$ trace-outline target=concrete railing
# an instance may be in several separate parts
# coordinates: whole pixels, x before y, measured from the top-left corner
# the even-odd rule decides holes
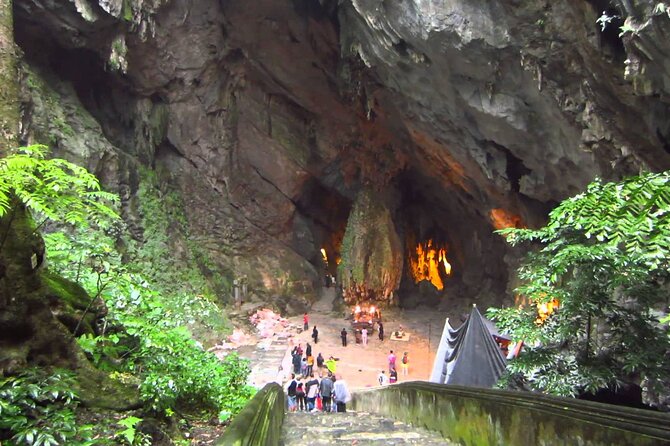
[[[418,382],[410,382],[382,388],[358,391],[353,395],[352,406],[354,410],[380,414],[442,433],[445,438],[468,446],[483,445],[633,445],[637,446],[670,444],[670,414],[661,413],[566,398],[553,397],[536,393],[483,389]]]
[[[216,446],[276,446],[280,444],[285,407],[285,397],[282,387],[275,383],[269,383],[264,387],[249,401],[245,407],[232,421],[220,439],[216,441]]]

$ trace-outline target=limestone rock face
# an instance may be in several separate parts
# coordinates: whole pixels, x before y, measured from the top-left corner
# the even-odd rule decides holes
[[[174,246],[198,246],[211,276],[247,276],[251,291],[268,300],[278,296],[309,300],[340,253],[350,210],[360,192],[374,186],[393,199],[390,216],[401,247],[393,250],[393,262],[402,265],[409,251],[407,240],[439,239],[445,242],[454,270],[443,293],[461,296],[466,306],[474,300],[496,303],[504,296],[517,256],[492,231],[507,224],[538,225],[554,203],[575,193],[596,176],[613,179],[645,169],[670,168],[666,54],[670,46],[663,37],[670,19],[652,0],[610,2],[466,0],[343,0],[245,0],[187,2],[182,0],[79,1],[15,0],[16,40],[25,56],[24,97],[23,142],[49,142],[57,153],[94,169],[108,186],[122,194],[124,216],[135,239],[146,237],[138,194],[145,170],[152,171],[166,189],[178,192],[186,211],[187,229],[172,236],[186,240]],[[401,266],[400,289],[400,304],[419,289]],[[597,21],[604,9],[615,19],[603,30]],[[321,249],[333,260],[324,266]],[[621,38],[618,27],[628,24]]]

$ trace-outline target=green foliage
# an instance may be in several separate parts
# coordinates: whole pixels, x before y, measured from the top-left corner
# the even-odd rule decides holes
[[[78,339],[79,344],[98,367],[106,369],[133,373],[139,377],[142,398],[156,413],[171,414],[178,408],[189,409],[197,408],[229,414],[237,413],[253,393],[245,384],[249,370],[248,363],[232,354],[222,362],[195,341],[187,327],[221,312],[217,306],[203,296],[184,293],[170,295],[156,291],[139,273],[132,271],[138,267],[132,263],[124,264],[119,254],[113,247],[114,240],[103,232],[90,230],[80,233],[54,233],[45,235],[51,267],[64,276],[79,283],[92,295],[98,295],[104,299],[109,310],[108,321],[109,331],[100,336],[84,335]]]
[[[48,150],[45,146],[35,145],[18,149],[8,156],[0,160],[0,218],[12,211],[14,197],[27,208],[37,215],[53,221],[85,226],[92,222],[101,225],[119,218],[110,206],[118,202],[116,195],[102,191],[97,178],[82,168],[59,158],[47,159]]]
[[[177,312],[183,305],[182,301],[189,302],[195,294],[201,303],[206,300],[223,304],[232,291],[232,278],[229,272],[224,271],[212,261],[206,249],[192,239],[183,203],[179,194],[171,189],[168,185],[160,181],[155,172],[144,169],[140,171],[142,178],[138,192],[138,199],[142,225],[144,229],[144,241],[140,244],[128,243],[128,257],[133,257],[134,271],[145,277],[165,298],[165,303],[174,302],[174,308]],[[211,333],[230,333],[230,323],[221,311],[199,311],[189,327],[198,338],[211,341]]]
[[[46,370],[30,369],[19,376],[0,378],[0,441],[7,441],[8,445],[52,446],[57,445],[86,445],[94,443],[86,435],[89,430],[87,426],[77,427],[74,412],[78,403],[76,394],[72,391],[73,377],[68,371],[57,369],[50,374]]]
[[[155,279],[162,279],[166,286],[179,289],[175,293],[156,291],[141,274],[158,258],[173,259],[168,233],[168,225],[177,224],[187,228],[183,212],[164,217],[161,200],[152,200],[144,220],[150,234],[149,243],[156,243],[150,255],[126,242],[130,247],[124,260],[115,245],[125,233],[117,215],[108,205],[118,203],[118,196],[101,191],[97,178],[84,169],[60,159],[47,159],[44,146],[30,146],[0,160],[0,216],[7,215],[18,202],[46,220],[70,224],[68,231],[56,231],[45,235],[50,270],[81,285],[94,300],[102,298],[110,311],[101,336],[84,335],[78,341],[97,366],[119,372],[131,372],[139,378],[142,398],[158,413],[171,414],[178,408],[213,410],[226,417],[240,410],[253,391],[245,385],[249,364],[232,354],[222,362],[195,341],[186,327],[209,318],[220,322],[220,311],[217,306],[197,292],[207,288],[207,283],[201,275],[169,276],[166,271],[153,271]],[[61,393],[56,391],[51,403],[35,392],[38,403],[32,404],[18,393],[13,403],[1,406],[4,414],[17,415],[11,422],[11,430],[19,441],[31,444],[63,444],[66,438],[74,438],[76,431],[72,407],[56,411],[47,408],[60,402]],[[38,410],[47,407],[40,417],[49,421],[57,430],[42,429],[40,420],[33,422],[16,408],[16,404]],[[138,436],[129,437],[134,425],[128,425],[121,436],[129,444],[138,444]],[[172,259],[168,264],[157,262],[159,267],[174,271],[194,269],[181,267]],[[28,387],[54,389],[49,380]],[[168,209],[178,209],[177,204],[167,199]],[[74,397],[69,397],[62,405],[70,405]],[[9,387],[23,389],[22,385]]]
[[[137,427],[142,421],[142,419],[133,416],[129,416],[118,421],[117,424],[123,427],[123,428],[117,431],[115,437],[119,439],[124,445],[133,446],[147,446],[151,445],[151,438],[141,432],[137,431]]]
[[[133,371],[140,372],[142,377],[141,396],[154,410],[160,413],[168,413],[178,408],[197,408],[237,413],[252,395],[251,390],[245,385],[249,370],[248,363],[232,353],[221,362],[212,354],[203,350],[192,338],[189,331],[181,324],[179,318],[164,308],[154,294],[133,285],[129,295],[123,296],[115,303],[116,308],[123,308],[124,312],[119,312],[119,318],[129,335],[135,338],[137,345],[128,357],[128,363]]]
[[[572,395],[581,391],[592,391],[605,387],[614,387],[625,381],[646,381],[649,387],[668,379],[668,363],[669,339],[653,310],[654,306],[663,302],[670,263],[670,174],[666,172],[630,178],[618,183],[593,182],[585,192],[563,202],[550,213],[548,225],[540,229],[508,229],[500,231],[510,243],[535,242],[542,248],[529,255],[518,273],[524,283],[516,291],[532,304],[521,308],[490,309],[488,315],[517,340],[524,340],[528,346],[522,355],[508,365],[509,373],[523,379],[534,389],[561,395]],[[535,305],[549,302],[554,299],[560,301],[560,308],[542,324],[536,323],[537,313]]]
[[[79,344],[99,368],[133,373],[139,378],[142,399],[154,410],[161,413],[170,413],[178,408],[195,408],[231,414],[237,413],[251,396],[252,392],[245,384],[249,369],[247,362],[232,354],[222,362],[195,341],[187,327],[221,312],[216,305],[204,297],[184,292],[170,295],[157,291],[138,273],[142,268],[134,263],[123,263],[120,255],[114,248],[114,239],[103,232],[90,230],[83,232],[46,234],[47,253],[53,269],[73,281],[77,281],[93,296],[101,296],[110,310],[107,319],[108,331],[102,336],[83,335],[78,340]]]

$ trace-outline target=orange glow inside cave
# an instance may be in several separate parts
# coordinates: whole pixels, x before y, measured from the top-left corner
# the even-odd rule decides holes
[[[442,278],[442,274],[449,276],[451,273],[451,264],[448,262],[446,254],[447,252],[446,247],[439,247],[433,244],[432,238],[426,242],[417,244],[414,255],[410,255],[410,271],[416,284],[424,280],[430,281],[439,291],[445,287]]]
[[[509,228],[525,228],[526,226],[521,217],[501,208],[495,208],[490,211],[489,216],[492,223],[496,230],[499,230]]]

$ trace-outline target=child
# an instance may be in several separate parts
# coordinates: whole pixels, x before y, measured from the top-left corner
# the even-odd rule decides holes
[[[402,373],[404,376],[408,375],[408,362],[409,364],[408,356],[408,352],[404,352],[401,362]]]
[[[307,407],[306,405],[306,401],[304,387],[302,380],[299,380],[297,384],[296,390],[296,394],[298,410],[302,411],[306,411]]]

